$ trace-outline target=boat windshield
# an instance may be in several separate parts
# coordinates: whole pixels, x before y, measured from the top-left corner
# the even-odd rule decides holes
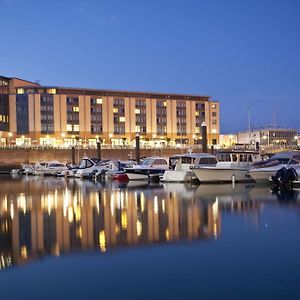
[[[190,157],[186,156],[188,157],[182,157],[181,159],[181,163],[184,164],[194,164],[195,158],[194,157]]]
[[[93,163],[88,159],[82,159],[79,166],[79,169],[83,169],[88,168],[93,166]]]
[[[149,158],[144,160],[143,161],[141,164],[141,165],[146,166],[148,166],[152,164],[153,163],[153,159]]]
[[[217,163],[216,159],[213,157],[204,157],[200,159],[199,164],[203,165],[201,164],[213,165]]]
[[[47,166],[49,167],[64,167],[64,165],[59,163],[52,163]]]

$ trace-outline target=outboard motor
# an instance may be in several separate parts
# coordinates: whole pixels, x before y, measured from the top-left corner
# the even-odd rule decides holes
[[[274,187],[278,189],[292,190],[293,188],[293,182],[297,180],[298,180],[298,175],[295,169],[293,168],[286,169],[285,167],[284,167],[277,171],[276,175],[271,177]]]

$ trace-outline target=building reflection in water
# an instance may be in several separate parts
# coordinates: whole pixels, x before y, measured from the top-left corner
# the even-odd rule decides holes
[[[5,269],[13,265],[19,265],[45,255],[53,255],[58,256],[63,253],[96,248],[104,252],[115,246],[141,245],[170,242],[185,239],[216,239],[221,233],[221,210],[232,210],[237,211],[250,210],[255,212],[259,211],[259,204],[254,204],[244,193],[238,193],[235,200],[234,195],[224,196],[225,190],[216,195],[215,187],[208,187],[208,192],[200,188],[189,188],[183,185],[164,185],[135,187],[127,186],[104,186],[87,181],[61,179],[57,178],[38,178],[28,177],[12,179],[1,179],[0,204],[0,268]]]

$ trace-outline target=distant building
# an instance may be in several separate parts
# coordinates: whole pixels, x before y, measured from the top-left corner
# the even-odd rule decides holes
[[[219,101],[211,101],[210,97],[184,94],[171,94],[119,91],[45,86],[25,80],[0,76],[0,131],[2,144],[13,143],[17,145],[25,145],[35,144],[59,146],[74,143],[86,145],[95,144],[98,139],[102,140],[104,144],[117,145],[130,144],[137,133],[141,136],[141,142],[150,146],[169,144],[177,145],[181,144],[192,145],[201,143],[201,124],[204,120],[207,125],[208,141],[209,145],[219,145],[220,119]]]
[[[250,146],[264,148],[292,148],[297,147],[298,137],[298,133],[297,129],[278,128],[274,128],[270,127],[272,128],[267,128],[241,132],[237,133],[237,143]]]
[[[219,144],[221,148],[230,148],[234,147],[237,143],[237,135],[235,134],[220,134],[220,142]]]

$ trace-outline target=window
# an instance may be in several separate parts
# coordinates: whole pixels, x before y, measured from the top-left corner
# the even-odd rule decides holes
[[[217,130],[216,129],[212,129],[211,133],[212,131],[212,134],[216,134],[217,132]]]
[[[141,110],[136,108],[135,110],[135,114],[140,114]]]
[[[24,88],[17,88],[17,94],[24,94],[25,92]]]
[[[96,104],[102,104],[103,102],[102,98],[97,98],[96,100]]]
[[[73,130],[72,125],[71,124],[67,124],[67,129],[66,127],[67,131],[72,132]]]
[[[119,120],[121,122],[125,122],[125,117],[120,117]]]
[[[54,88],[49,88],[48,90],[47,88],[47,93],[50,94],[56,94],[56,89]]]
[[[73,112],[79,112],[79,107],[78,106],[74,106],[73,108]]]
[[[113,113],[118,113],[118,108],[113,108]]]
[[[217,112],[212,112],[212,116],[215,117],[217,117]]]
[[[79,132],[79,125],[73,125],[74,130],[72,131],[76,132]]]

